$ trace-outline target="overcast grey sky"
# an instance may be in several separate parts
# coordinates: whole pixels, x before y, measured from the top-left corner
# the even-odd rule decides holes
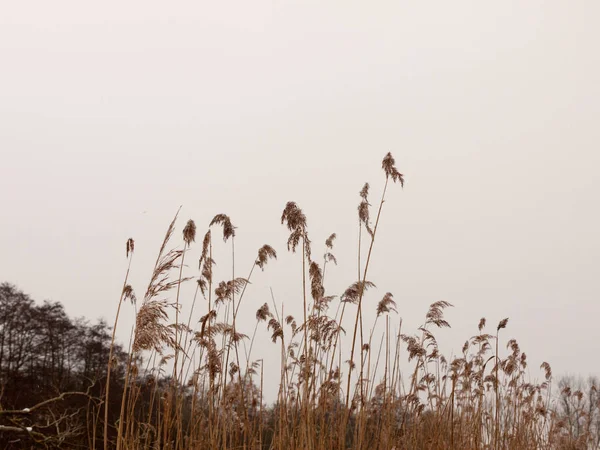
[[[516,338],[530,358],[534,377],[542,360],[550,361],[556,373],[600,373],[598,317],[600,310],[599,264],[600,70],[599,1],[406,2],[272,1],[232,2],[160,2],[148,1],[1,2],[0,7],[0,280],[14,283],[35,298],[61,301],[71,315],[113,320],[126,265],[125,240],[132,236],[137,243],[131,282],[141,298],[167,225],[178,207],[183,204],[175,242],[179,244],[181,226],[192,217],[202,235],[215,213],[227,213],[237,227],[238,273],[249,271],[257,248],[267,242],[280,252],[279,261],[255,277],[242,310],[253,319],[256,308],[269,299],[269,286],[288,311],[300,315],[299,257],[285,252],[286,234],[278,219],[287,200],[295,200],[304,209],[315,245],[336,231],[339,265],[328,273],[328,292],[339,295],[355,279],[357,194],[365,181],[371,182],[373,203],[384,185],[379,161],[390,150],[407,179],[404,191],[393,185],[386,202],[369,277],[379,288],[365,299],[370,322],[376,301],[388,290],[394,294],[407,332],[417,328],[431,302],[445,299],[456,306],[447,313],[453,329],[442,333],[444,351],[458,351],[484,315],[493,327],[502,317],[511,318],[504,338]],[[279,365],[275,350],[264,331],[258,339],[267,362]],[[219,244],[214,255],[220,268],[230,265],[229,247]],[[118,336],[127,341],[134,315],[127,313]],[[243,320],[244,331],[251,332],[254,320]],[[189,289],[184,291],[184,310],[189,307]],[[195,261],[200,249],[197,243],[189,260]],[[187,274],[196,275],[193,261]]]

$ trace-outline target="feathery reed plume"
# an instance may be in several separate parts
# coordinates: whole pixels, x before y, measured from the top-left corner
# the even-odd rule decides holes
[[[197,280],[197,285],[201,292],[203,296],[205,296],[208,285],[207,284],[207,280],[203,277],[199,277]]]
[[[326,239],[325,244],[327,248],[332,249],[333,247],[333,243],[334,241],[337,237],[336,233],[333,233]]]
[[[393,157],[389,151],[382,162],[382,167],[384,170],[387,178],[392,178],[393,182],[399,181],[402,187],[404,186],[404,180],[403,175],[396,169],[395,165],[395,161]]]
[[[486,324],[486,320],[485,318],[481,318],[478,325],[478,328],[480,332],[482,331]]]
[[[169,272],[180,267],[179,261],[183,253],[181,250],[171,250],[160,259],[152,276],[151,282],[148,287],[144,298],[144,302],[148,301],[172,289],[180,284],[180,279],[169,281]],[[181,281],[186,281],[190,278],[184,278]]]
[[[211,233],[210,228],[205,235],[203,239],[202,251],[201,256],[199,260],[199,270],[200,268],[202,263],[206,260],[209,253],[210,243],[211,237]]]
[[[448,307],[454,306],[448,302],[444,301],[439,301],[430,305],[430,307],[426,315],[426,324],[433,324],[440,328],[445,327],[450,328],[449,323],[443,319],[443,310]]]
[[[156,266],[161,258],[163,254],[167,244],[172,236],[172,235],[174,231],[176,221],[178,217],[178,215],[181,209],[181,207],[180,207],[177,212],[175,216],[169,226],[167,230],[166,234],[164,238],[158,254]]]
[[[295,202],[291,201],[286,204],[281,217],[281,224],[285,224],[290,232],[287,244],[288,250],[295,252],[301,238],[303,239],[304,245],[304,251],[307,259],[310,260],[311,256],[310,245],[310,240],[306,231],[307,223],[305,215]]]
[[[222,303],[232,300],[233,296],[240,293],[243,289],[250,282],[246,279],[241,277],[226,282],[222,281],[215,290],[215,304]]]
[[[131,254],[134,250],[135,245],[134,244],[134,240],[131,238],[129,238],[126,243],[126,256],[128,259],[130,252]]]
[[[211,339],[206,341],[207,355],[207,367],[210,379],[214,382],[216,378],[221,372],[221,353],[223,352],[218,350],[215,342]]]
[[[323,297],[324,293],[324,288],[322,284],[322,272],[318,264],[314,261],[310,263],[309,270],[309,274],[311,285],[311,294],[316,303],[318,301]]]
[[[329,262],[333,262],[337,266],[337,260],[335,256],[328,250],[333,250],[333,243],[336,238],[336,233],[332,233],[325,241],[326,250],[323,257],[324,258],[323,267],[323,283],[324,283],[326,264]]]
[[[195,242],[196,228],[194,221],[190,219],[187,223],[183,230],[183,238],[185,243],[189,246],[191,242]]]
[[[409,363],[413,358],[420,358],[424,357],[427,353],[420,340],[416,337],[402,334],[401,339],[407,344],[408,358]]]
[[[299,228],[303,229],[306,228],[306,217],[302,211],[295,202],[291,201],[286,204],[286,205],[282,214],[281,219],[281,224],[286,224],[289,230],[293,232],[295,230]]]
[[[235,237],[235,228],[232,224],[230,219],[227,215],[223,214],[216,214],[208,226],[218,225],[222,225],[223,229],[223,239],[225,243],[231,237]]]
[[[337,264],[337,260],[335,256],[331,253],[330,252],[326,252],[324,256],[325,263],[326,262],[333,262],[336,266]]]
[[[373,231],[370,225],[370,209],[369,211],[370,204],[368,201],[369,183],[365,183],[359,194],[362,199],[358,207],[359,221],[364,224],[367,231],[372,238],[373,236]]]
[[[279,321],[274,318],[271,318],[268,323],[267,328],[272,331],[272,336],[271,338],[274,343],[276,342],[277,338],[280,338],[282,341],[284,336],[283,329],[280,324]]]
[[[266,321],[268,317],[272,317],[271,313],[270,313],[268,304],[266,303],[265,303],[257,310],[256,315],[256,319],[259,321]]]
[[[550,381],[552,378],[552,370],[550,364],[546,362],[543,362],[540,367],[541,368],[545,371],[545,377],[546,381]]]
[[[277,259],[277,254],[275,250],[271,246],[267,245],[263,245],[258,251],[258,255],[255,264],[263,270],[265,265],[267,264],[269,258]]]
[[[205,331],[208,323],[208,326],[212,320],[213,321],[216,320],[217,314],[216,310],[212,310],[206,314],[201,317],[199,321],[201,324],[201,329],[200,331],[196,333],[196,339],[197,341],[202,339],[205,335]]]
[[[212,281],[212,267],[215,262],[210,256],[211,231],[209,229],[206,233],[203,239],[202,250],[199,262],[200,277],[198,278],[197,283],[202,295],[206,298],[206,294],[210,288]]]
[[[168,319],[167,308],[171,305],[165,300],[148,300],[141,306],[136,319],[136,333],[132,349],[134,354],[138,353],[143,350],[153,350],[162,355],[164,346],[175,347],[173,328],[165,325],[161,322]]]
[[[329,307],[330,302],[334,300],[338,296],[332,295],[328,296],[323,296],[316,300],[315,303],[314,307],[316,311],[321,312],[326,311]]]
[[[397,313],[395,301],[393,299],[393,295],[389,292],[387,292],[378,304],[377,309],[377,316],[380,316],[381,314],[388,313],[391,311],[393,311]]]
[[[201,276],[205,279],[207,283],[211,284],[212,282],[212,269],[213,265],[217,265],[213,258],[206,258],[204,261],[202,268]]]
[[[370,186],[368,182],[364,184],[363,187],[359,193],[359,195],[364,201],[368,202],[368,197]]]
[[[135,305],[137,301],[135,294],[131,285],[127,284],[124,288],[122,298],[123,296],[123,301],[128,300],[133,304],[131,305]]]
[[[158,255],[153,272],[140,309],[136,318],[136,328],[132,350],[134,354],[140,351],[153,348],[160,354],[163,345],[173,346],[173,331],[161,322],[168,318],[167,307],[172,306],[165,300],[157,300],[157,298],[190,278],[185,278],[169,281],[169,275],[172,270],[179,268],[179,261],[184,252],[180,250],[171,250],[164,254],[167,244],[172,236],[179,210],[169,226]]]
[[[364,291],[368,290],[369,288],[376,287],[375,284],[369,281],[357,281],[347,288],[345,292],[342,294],[341,299],[342,302],[347,302],[357,304],[360,298]]]
[[[506,319],[501,320],[498,325],[497,327],[497,331],[501,330],[499,329],[504,329],[507,325],[509,319],[508,318],[504,318]]]

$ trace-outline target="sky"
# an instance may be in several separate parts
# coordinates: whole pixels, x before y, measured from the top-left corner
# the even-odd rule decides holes
[[[211,2],[104,1],[98,2],[60,1],[2,2],[0,10],[0,280],[13,283],[37,300],[62,301],[70,315],[113,321],[127,265],[125,243],[130,236],[137,242],[130,280],[139,298],[143,297],[162,238],[177,209],[182,206],[172,246],[181,246],[181,230],[188,218],[197,222],[199,241],[214,214],[227,213],[236,227],[236,274],[249,272],[258,248],[267,242],[278,251],[279,260],[254,276],[242,306],[239,327],[251,335],[256,309],[273,296],[287,313],[301,315],[301,259],[286,251],[287,234],[279,219],[287,201],[296,201],[305,213],[317,254],[329,234],[335,231],[338,266],[327,267],[327,292],[339,295],[356,279],[358,193],[364,182],[371,183],[371,203],[377,203],[385,181],[380,160],[390,150],[406,180],[405,188],[389,187],[368,276],[378,286],[365,297],[366,324],[372,323],[376,303],[386,291],[393,292],[404,333],[415,333],[431,303],[442,299],[455,305],[446,315],[453,328],[439,332],[442,351],[458,353],[484,316],[493,330],[500,319],[510,317],[504,340],[515,338],[529,357],[532,380],[541,377],[539,363],[549,361],[555,374],[600,374],[599,283],[600,223],[598,169],[600,165],[600,54],[599,3],[594,1],[413,2],[293,1]],[[279,366],[278,354],[265,329],[259,328],[256,351],[268,365]],[[230,277],[230,245],[216,242],[217,279]],[[127,308],[116,335],[127,344],[135,313]],[[190,249],[185,275],[196,276],[200,242]],[[188,314],[194,287],[186,285],[182,292],[182,314]]]

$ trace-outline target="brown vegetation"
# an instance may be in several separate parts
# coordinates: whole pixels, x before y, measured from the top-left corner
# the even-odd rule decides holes
[[[388,187],[395,183],[404,184],[404,176],[397,170],[393,156],[388,153],[382,163],[384,184],[373,224],[368,183],[360,191],[357,277],[339,298],[327,294],[325,283],[327,265],[338,262],[333,254],[335,233],[325,241],[325,250],[318,262],[309,236],[307,216],[295,202],[287,202],[280,221],[288,230],[287,250],[298,253],[302,263],[297,275],[302,281],[303,316],[285,316],[281,305],[266,303],[258,309],[253,334],[249,336],[239,330],[238,312],[256,267],[265,270],[278,255],[270,245],[261,246],[246,278],[236,277],[235,228],[227,214],[216,214],[204,236],[190,315],[185,321],[180,317],[181,285],[192,280],[183,276],[184,260],[196,237],[196,224],[190,220],[183,230],[182,250],[170,249],[178,216],[170,223],[137,315],[131,350],[126,358],[113,359],[114,334],[109,349],[103,392],[87,405],[95,420],[87,429],[89,447],[127,449],[309,449],[575,449],[597,448],[600,404],[596,384],[591,384],[587,396],[564,385],[557,401],[551,393],[552,371],[547,363],[541,364],[541,382],[532,382],[527,375],[527,357],[515,340],[502,343],[503,329],[509,324],[506,318],[489,331],[483,318],[456,358],[447,358],[439,352],[436,329],[450,327],[443,314],[451,305],[444,301],[433,302],[416,333],[395,333],[391,317],[399,312],[392,293],[388,291],[375,306],[375,323],[364,323],[365,293],[375,285],[367,278]],[[213,234],[215,226],[222,227],[224,241],[231,244],[232,262],[230,279],[218,282],[213,279]],[[253,356],[254,337],[259,326],[268,330],[281,361],[279,368],[265,368],[261,358]],[[267,405],[263,397],[265,370],[280,381],[275,404]],[[121,368],[120,411],[110,399],[110,374]],[[136,301],[126,276],[116,318],[125,299]],[[195,328],[191,326],[197,298],[204,298],[204,310]],[[375,326],[385,329],[380,342],[373,342]],[[131,263],[135,245],[129,240],[126,255]],[[340,342],[345,337],[350,345],[347,354],[342,354]],[[365,256],[360,254],[363,244],[368,249]],[[0,409],[0,419],[10,414]],[[19,433],[29,433],[22,425]]]

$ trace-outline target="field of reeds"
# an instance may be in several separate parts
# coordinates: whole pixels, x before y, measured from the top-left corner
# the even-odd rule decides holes
[[[374,285],[369,280],[369,266],[388,189],[402,188],[404,180],[389,152],[382,161],[382,191],[379,202],[371,204],[369,183],[360,190],[359,208],[358,279],[339,296],[328,294],[325,281],[328,266],[337,262],[334,253],[335,233],[326,240],[322,253],[310,239],[307,218],[298,204],[289,201],[281,214],[281,222],[289,231],[287,249],[303,261],[296,274],[301,280],[303,305],[301,317],[284,316],[283,309],[274,302],[266,303],[257,310],[254,330],[241,330],[238,311],[255,270],[265,270],[278,255],[269,244],[260,248],[247,278],[236,277],[234,263],[229,280],[217,282],[213,277],[213,239],[217,236],[230,244],[234,259],[236,230],[227,214],[216,215],[200,241],[202,247],[198,278],[182,277],[187,250],[197,241],[196,224],[190,219],[183,229],[179,249],[171,249],[176,221],[171,222],[163,242],[148,287],[140,302],[115,442],[104,441],[104,448],[225,449],[505,449],[568,448],[576,444],[562,429],[552,412],[551,391],[552,373],[549,363],[541,364],[541,383],[531,383],[526,375],[527,359],[515,340],[504,342],[501,335],[509,319],[489,326],[483,317],[461,349],[463,353],[449,360],[439,352],[435,330],[451,326],[443,317],[449,303],[442,301],[431,304],[419,330],[392,332],[390,314],[398,312],[392,293],[386,293],[376,305],[376,323],[363,323],[364,293]],[[260,353],[252,347],[257,327],[266,327],[271,334],[274,350],[280,353],[280,367],[263,367]],[[263,398],[265,371],[280,381],[276,403],[268,406]],[[179,315],[180,303],[192,301],[192,311],[203,309],[200,321],[193,328],[191,318]],[[194,299],[180,299],[180,286],[189,282],[197,283]],[[120,303],[135,296],[126,276]],[[383,338],[373,343],[373,330],[384,327]],[[401,371],[401,358],[411,363],[409,374]],[[134,241],[127,242],[127,258],[133,258]],[[499,347],[510,349],[507,357],[499,358]],[[351,343],[342,355],[340,340]],[[108,436],[109,423],[104,421],[104,436]]]
[[[397,169],[391,153],[384,157],[377,201],[371,200],[371,186],[365,184],[358,194],[357,222],[359,239],[356,280],[340,295],[331,295],[327,289],[327,271],[336,265],[334,233],[321,245],[310,240],[307,216],[296,202],[289,201],[281,213],[281,223],[289,232],[287,248],[299,262],[293,268],[302,297],[301,316],[284,315],[285,304],[273,298],[256,309],[254,325],[238,315],[254,276],[276,262],[277,253],[269,244],[260,247],[245,279],[237,274],[235,254],[236,228],[227,214],[216,214],[205,232],[199,233],[193,220],[187,220],[179,236],[177,215],[169,225],[144,294],[138,297],[129,282],[128,267],[118,304],[101,398],[87,406],[87,432],[88,447],[121,450],[154,449],[184,450],[193,449],[305,449],[309,450],[350,449],[575,449],[598,448],[598,410],[588,405],[599,402],[595,385],[590,390],[588,402],[582,401],[583,392],[565,387],[558,395],[578,413],[566,416],[554,392],[552,370],[548,362],[531,370],[539,373],[539,382],[530,380],[527,358],[515,340],[504,340],[508,319],[490,325],[482,317],[456,356],[447,357],[439,350],[436,331],[450,326],[443,314],[452,305],[442,300],[431,304],[418,330],[405,330],[392,293],[386,292],[377,303],[363,301],[366,292],[375,286],[370,280],[370,265],[388,190],[403,188],[404,176]],[[128,353],[117,359],[113,353],[120,315],[130,301],[136,308],[136,320]],[[229,248],[232,264],[229,278],[221,282],[214,279],[214,239],[222,239]],[[124,379],[117,404],[111,400],[111,376]],[[277,380],[278,388],[274,402],[265,398],[265,380]],[[254,348],[258,330],[271,334],[271,347]],[[278,354],[280,365],[264,365],[263,354]],[[125,244],[130,268],[136,247],[133,238]],[[188,252],[195,245],[202,249],[199,261],[189,261]],[[376,309],[375,321],[367,324],[363,312],[366,307]],[[182,285],[193,284],[194,296],[183,295]],[[183,304],[191,311],[184,316],[180,311]],[[198,270],[192,278],[188,272]]]

